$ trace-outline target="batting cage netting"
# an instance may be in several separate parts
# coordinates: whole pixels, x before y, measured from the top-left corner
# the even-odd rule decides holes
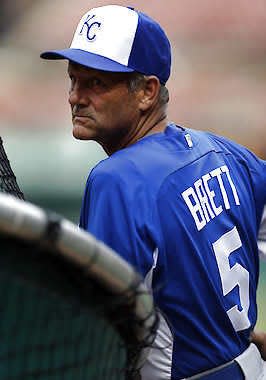
[[[24,199],[24,196],[19,187],[14,173],[12,169],[6,153],[4,148],[2,140],[0,136],[0,191],[2,192],[11,194],[17,197],[17,198]]]
[[[60,380],[107,380],[137,379],[139,370],[154,339],[157,325],[157,317],[150,294],[138,274],[114,252],[68,221],[47,213],[38,207],[9,195],[0,193],[0,371],[0,380]]]

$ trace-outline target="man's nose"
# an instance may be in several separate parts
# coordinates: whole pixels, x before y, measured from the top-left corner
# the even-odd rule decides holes
[[[86,105],[88,102],[88,98],[83,90],[78,85],[74,85],[69,91],[69,98],[68,100],[71,106],[78,105],[76,104],[82,105]]]

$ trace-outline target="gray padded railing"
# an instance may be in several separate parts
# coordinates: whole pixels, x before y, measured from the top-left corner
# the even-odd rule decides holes
[[[119,255],[102,243],[98,241],[91,235],[69,221],[54,214],[49,213],[33,204],[18,199],[10,195],[0,193],[0,235],[17,238],[30,243],[37,243],[48,247],[52,247],[58,257],[78,267],[90,278],[97,280],[103,288],[115,295],[123,294],[124,302],[134,306],[133,312],[136,323],[132,332],[137,338],[138,342],[145,341],[145,346],[142,350],[142,353],[138,360],[138,367],[142,365],[149,348],[154,338],[156,321],[156,315],[151,294],[140,277],[132,267],[122,259]],[[49,256],[49,249],[47,253]]]

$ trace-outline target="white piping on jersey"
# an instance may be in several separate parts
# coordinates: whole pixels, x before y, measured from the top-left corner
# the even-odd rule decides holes
[[[153,263],[150,269],[147,273],[145,277],[144,281],[149,290],[152,290],[152,286],[153,272],[157,265],[158,255],[158,248],[156,248],[153,253]]]
[[[173,337],[170,329],[163,315],[159,312],[158,316],[159,318],[159,323],[155,339],[144,364],[141,370],[141,379],[144,380],[156,379],[157,380],[170,380],[171,378],[172,359],[173,349]],[[144,280],[145,283],[150,290],[152,289],[152,284],[154,269],[156,268],[159,254],[158,248],[156,248],[153,253],[153,263],[150,269],[147,273]]]
[[[258,235],[258,245],[260,258],[266,261],[266,207],[265,205],[260,225],[260,227]]]
[[[244,375],[245,380],[266,380],[266,362],[264,362],[257,347],[252,342],[249,347],[241,354],[233,359],[238,363],[241,368]],[[231,363],[229,362],[219,366],[203,372],[197,374],[190,377],[184,378],[181,380],[194,380],[204,378],[210,375],[214,375],[213,378],[215,378],[215,372],[224,368],[226,364]],[[221,378],[221,375],[216,377]]]
[[[264,362],[262,359],[259,351],[255,344],[251,343],[249,347],[243,353],[238,356],[235,360],[240,366],[245,376],[245,380],[261,380],[265,379],[266,375],[264,368]]]
[[[173,339],[172,334],[167,323],[165,319],[161,313],[159,313],[159,324],[155,340],[152,346],[144,364],[141,370],[141,380],[149,380],[153,379],[160,380],[170,380],[171,378],[172,361],[173,347]]]
[[[186,140],[188,147],[191,148],[193,147],[193,142],[190,134],[185,134],[185,136],[184,136]]]

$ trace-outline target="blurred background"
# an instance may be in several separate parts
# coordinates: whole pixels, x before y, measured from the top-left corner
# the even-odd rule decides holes
[[[77,224],[82,193],[88,173],[97,162],[106,156],[101,148],[93,142],[82,142],[72,139],[70,111],[67,102],[68,82],[66,74],[66,61],[42,61],[38,55],[44,50],[68,47],[79,19],[89,8],[106,4],[106,0],[77,0],[70,2],[63,0],[0,0],[0,56],[1,60],[0,75],[1,86],[0,95],[0,134],[18,181],[28,200],[42,207],[56,211]],[[170,94],[169,119],[184,126],[211,131],[230,138],[246,146],[261,157],[266,159],[266,0],[224,0],[220,1],[206,0],[148,0],[114,1],[110,3],[132,6],[148,14],[160,22],[172,42],[173,57],[172,76],[168,83]],[[258,327],[266,329],[266,265],[262,263],[259,290],[259,316]]]

